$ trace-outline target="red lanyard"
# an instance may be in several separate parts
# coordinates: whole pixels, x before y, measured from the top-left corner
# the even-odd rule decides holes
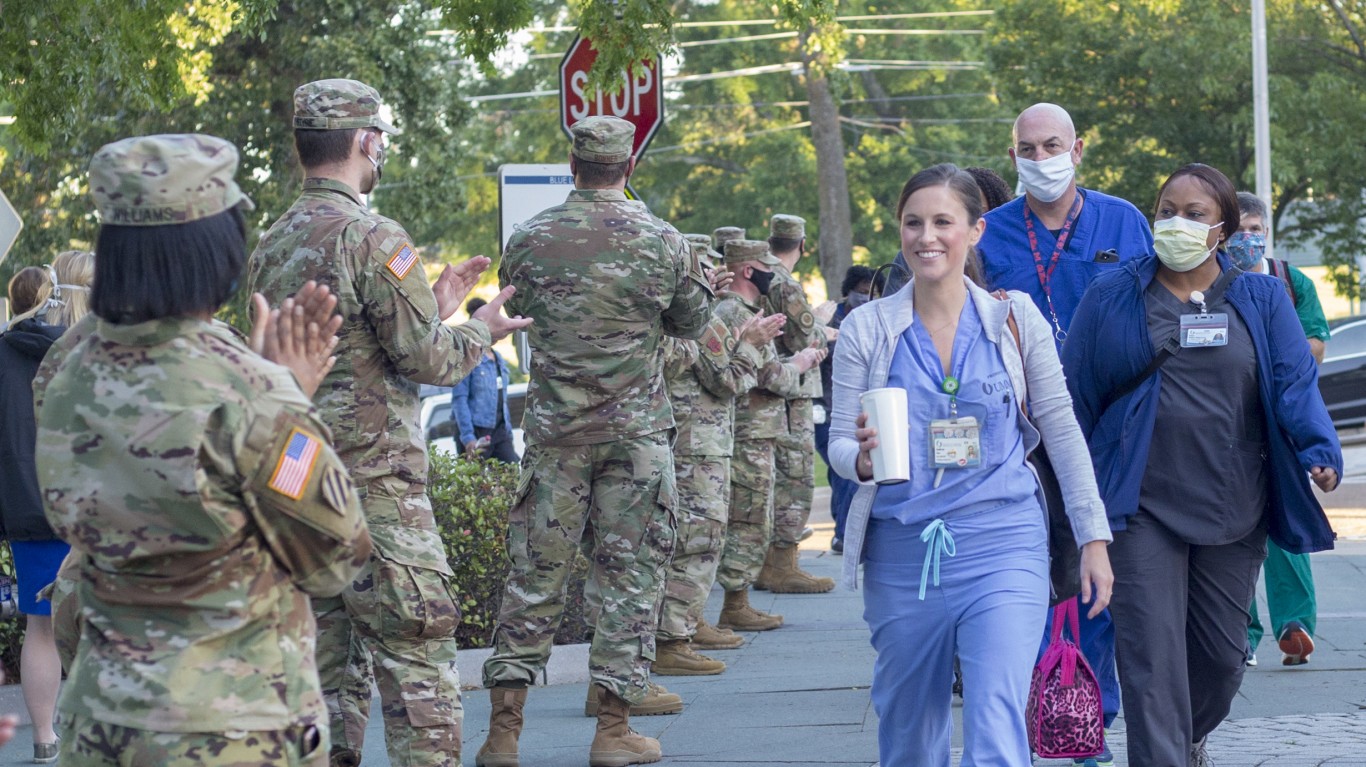
[[[1078,190],[1056,241],[1051,257],[1046,268],[1039,250],[1038,239],[1027,201],[1022,205],[1028,242],[1035,265],[1040,285],[1044,292],[1055,331],[1055,337],[1060,341],[1065,339],[1066,333],[1061,327],[1051,297],[1050,279],[1058,264],[1082,205],[1082,195]]]

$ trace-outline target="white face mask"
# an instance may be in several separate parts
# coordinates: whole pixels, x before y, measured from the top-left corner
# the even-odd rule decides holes
[[[1155,221],[1153,229],[1155,251],[1163,265],[1176,272],[1187,272],[1205,262],[1215,248],[1206,248],[1208,231],[1223,224],[1205,225],[1176,215],[1170,218]]]
[[[1017,157],[1015,161],[1020,181],[1027,193],[1041,202],[1050,203],[1060,198],[1073,180],[1075,170],[1070,150],[1041,161],[1035,161]]]

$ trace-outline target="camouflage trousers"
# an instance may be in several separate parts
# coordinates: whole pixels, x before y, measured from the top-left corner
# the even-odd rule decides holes
[[[363,503],[374,546],[371,559],[339,597],[312,600],[318,627],[317,664],[329,715],[334,766],[358,764],[371,708],[372,684],[379,688],[388,754],[393,766],[459,767],[463,713],[458,675],[455,633],[461,617],[442,543],[435,530],[430,503],[423,486],[394,482],[369,488]]]
[[[303,726],[281,731],[240,732],[231,734],[160,732],[141,730],[105,723],[78,716],[72,721],[59,722],[60,745],[58,758],[61,765],[75,767],[199,767],[208,763],[220,767],[259,767],[263,765],[278,765],[282,767],[326,767],[328,756],[326,732],[314,726]]]
[[[523,457],[521,483],[509,516],[508,549],[511,565],[494,637],[494,653],[483,665],[484,684],[490,688],[500,682],[533,683],[549,658],[553,637],[563,614],[567,577],[584,536],[591,536],[589,581],[584,590],[601,600],[589,657],[591,680],[631,703],[641,702],[647,690],[649,663],[654,659],[656,626],[665,570],[676,544],[675,483],[670,430],[629,439],[582,446],[530,446]]]
[[[749,588],[761,569],[772,537],[775,439],[735,440],[731,467],[730,504],[725,544],[716,579],[727,592]]]
[[[814,491],[814,456],[815,450],[813,404],[811,399],[787,400],[788,434],[777,438],[775,446],[774,513],[773,541],[780,546],[795,546],[810,517]]]
[[[675,468],[678,502],[678,539],[673,558],[668,568],[657,634],[661,640],[688,639],[694,635],[716,575],[725,541],[730,491],[730,458],[715,456],[676,456]]]

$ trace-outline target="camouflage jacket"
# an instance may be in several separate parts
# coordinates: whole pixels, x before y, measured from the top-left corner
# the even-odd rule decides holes
[[[737,396],[748,391],[756,384],[757,371],[762,363],[762,353],[749,343],[737,341],[731,328],[714,316],[697,342],[666,337],[664,342],[665,376],[676,425],[675,455],[731,456],[734,436],[734,401]]]
[[[817,322],[802,285],[785,266],[779,265],[773,268],[774,276],[768,293],[763,302],[767,314],[784,314],[787,318],[782,335],[774,341],[780,356],[789,357],[814,343],[817,348],[826,348],[827,344],[823,326]],[[798,399],[819,398],[822,394],[822,385],[818,367],[802,374],[802,384]]]
[[[38,417],[38,470],[48,519],[76,556],[81,633],[60,706],[61,713],[142,730],[173,732],[272,730],[327,722],[314,659],[315,630],[309,595],[334,596],[349,583],[370,555],[371,545],[357,496],[338,457],[329,446],[331,436],[288,370],[257,357],[224,325],[193,320],[161,320],[121,326],[97,321],[85,339],[66,349],[46,384]]]
[[[708,322],[711,292],[690,246],[673,227],[652,215],[644,205],[615,190],[574,190],[564,204],[547,209],[519,227],[506,246],[499,269],[501,286],[516,285],[517,292],[505,305],[507,313],[535,319],[528,337],[533,356],[523,425],[527,444],[580,445],[630,438],[669,428],[675,424],[664,384],[661,340],[665,335],[697,339]]]
[[[336,364],[313,399],[336,438],[335,446],[357,486],[366,489],[392,476],[411,484],[427,483],[427,447],[418,423],[420,382],[451,387],[477,365],[491,339],[484,323],[473,320],[453,329],[439,320],[435,298],[407,233],[396,222],[367,210],[351,187],[330,179],[309,178],[296,202],[262,237],[248,264],[248,291],[261,291],[274,307],[311,280],[327,285],[339,299],[338,310],[345,320],[339,333]]]
[[[756,374],[756,386],[744,394],[737,396],[735,403],[735,440],[773,438],[787,434],[788,426],[786,400],[800,395],[800,376],[795,365],[782,362],[773,341],[761,348],[761,363]],[[730,328],[736,328],[758,312],[759,308],[736,293],[724,292],[713,310],[714,316]]]

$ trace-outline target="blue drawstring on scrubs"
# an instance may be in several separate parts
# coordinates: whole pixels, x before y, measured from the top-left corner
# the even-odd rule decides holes
[[[956,556],[956,544],[952,535],[942,519],[936,519],[927,526],[920,535],[920,539],[928,544],[923,563],[919,592],[919,600],[924,601],[930,570],[933,566],[933,580],[936,587],[940,586],[940,553],[946,554],[951,558]]]

